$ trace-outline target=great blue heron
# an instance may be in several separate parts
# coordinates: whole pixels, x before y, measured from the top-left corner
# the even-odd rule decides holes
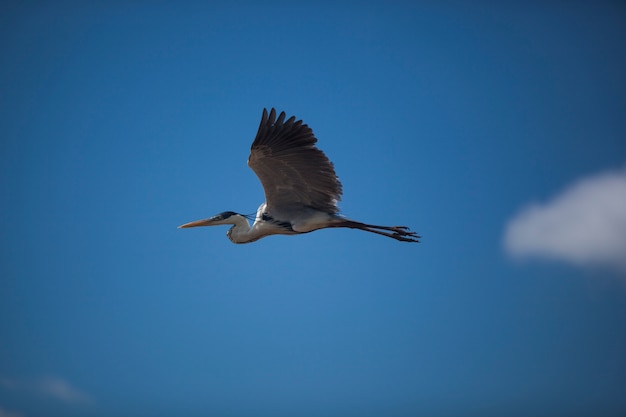
[[[178,228],[185,228],[229,224],[234,225],[227,232],[228,238],[234,243],[245,243],[252,242],[272,234],[292,235],[306,233],[325,228],[352,228],[383,235],[403,242],[419,242],[419,236],[404,226],[380,226],[362,223],[348,219],[338,214],[339,210],[337,204],[342,194],[342,186],[334,170],[334,166],[324,153],[314,145],[317,141],[311,129],[293,116],[285,121],[286,115],[283,111],[276,119],[276,112],[273,107],[268,115],[267,109],[263,110],[262,119],[248,159],[248,165],[258,176],[264,188],[266,201],[258,208],[254,223],[251,228],[246,216],[230,211],[220,213],[210,218],[183,224]]]

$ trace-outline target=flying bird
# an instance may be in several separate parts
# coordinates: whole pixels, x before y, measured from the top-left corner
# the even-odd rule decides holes
[[[276,119],[276,111],[273,107],[269,113],[264,109],[256,138],[252,144],[248,164],[260,180],[264,189],[266,201],[259,206],[251,228],[247,216],[230,211],[220,213],[212,217],[183,224],[178,228],[187,228],[200,226],[233,225],[226,234],[233,243],[249,243],[274,234],[292,235],[306,233],[325,228],[353,228],[381,235],[405,242],[419,242],[420,237],[405,226],[381,226],[363,223],[351,220],[339,214],[338,202],[342,194],[342,186],[335,172],[333,164],[322,151],[315,146],[317,140],[311,128],[293,116],[286,120],[286,115],[283,111]]]

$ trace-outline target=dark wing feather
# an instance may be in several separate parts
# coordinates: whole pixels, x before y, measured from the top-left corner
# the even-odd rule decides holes
[[[248,164],[260,179],[264,189],[268,210],[281,211],[285,209],[296,209],[300,207],[308,207],[334,214],[338,212],[337,203],[341,198],[342,188],[331,161],[314,145],[317,141],[311,129],[293,116],[287,120],[284,111],[276,118],[276,112],[273,107],[269,113],[264,109],[258,132],[251,148]]]

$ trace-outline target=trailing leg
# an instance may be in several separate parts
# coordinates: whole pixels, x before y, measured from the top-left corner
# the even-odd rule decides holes
[[[404,226],[383,226],[367,224],[351,220],[343,220],[334,224],[329,227],[340,227],[357,229],[377,234],[395,239],[399,241],[410,242],[419,242],[420,236],[415,232],[410,231],[408,227]]]

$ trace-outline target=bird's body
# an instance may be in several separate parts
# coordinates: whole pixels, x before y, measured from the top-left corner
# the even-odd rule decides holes
[[[246,243],[255,241],[269,235],[278,234],[290,235],[306,233],[323,228],[343,227],[359,229],[379,234],[402,241],[418,242],[419,236],[404,226],[375,226],[354,221],[339,215],[338,203],[342,194],[342,186],[334,170],[332,162],[314,145],[317,141],[311,129],[293,116],[285,121],[286,114],[282,111],[277,119],[275,108],[268,113],[265,108],[257,135],[252,145],[248,164],[258,176],[264,188],[266,201],[260,205],[251,228],[246,216],[232,212],[224,212],[210,218],[183,224],[180,228],[226,224],[234,225],[226,234],[233,243]]]

